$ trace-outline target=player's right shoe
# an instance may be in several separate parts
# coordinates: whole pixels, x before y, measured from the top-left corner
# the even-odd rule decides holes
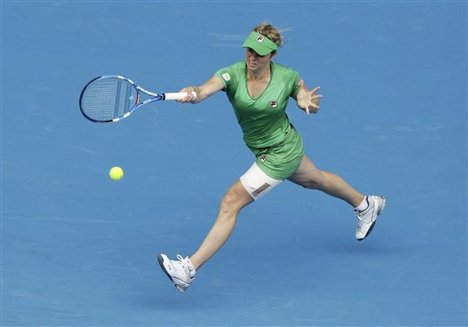
[[[356,239],[360,241],[366,238],[372,230],[375,224],[377,218],[383,210],[385,206],[386,202],[384,197],[372,195],[373,196],[366,196],[366,200],[368,203],[368,207],[364,210],[360,212],[356,211],[356,216],[358,219],[358,225],[355,236],[356,236]]]
[[[158,261],[162,269],[169,278],[180,292],[184,292],[190,286],[194,279],[196,271],[191,262],[189,257],[184,258],[180,255],[176,255],[178,260],[171,260],[164,254],[160,254],[158,257]]]

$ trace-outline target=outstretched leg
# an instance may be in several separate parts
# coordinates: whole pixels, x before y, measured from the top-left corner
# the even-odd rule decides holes
[[[356,240],[364,240],[372,230],[377,218],[381,213],[386,203],[385,198],[381,196],[365,196],[356,190],[340,177],[332,173],[326,172],[318,169],[308,157],[305,155],[299,167],[289,180],[306,188],[320,190],[330,195],[343,200],[350,204],[354,208],[358,222],[358,226],[356,230]]]
[[[289,179],[290,181],[309,189],[316,189],[324,192],[330,195],[344,200],[355,208],[359,206],[364,199],[364,195],[357,191],[355,189],[339,176],[332,173],[320,170],[314,164],[306,155],[304,157],[299,167]]]
[[[195,270],[201,266],[223,246],[234,230],[239,212],[247,205],[253,201],[252,197],[249,194],[239,180],[235,182],[224,196],[221,202],[219,212],[215,222],[199,248],[190,258]]]
[[[241,209],[254,200],[239,181],[237,181],[228,191],[222,199],[219,213],[216,220],[208,234],[198,250],[193,254],[191,258],[178,255],[176,260],[171,260],[164,254],[158,255],[158,261],[162,269],[179,291],[185,292],[192,283],[196,274],[196,270],[201,266],[213,255],[219,250],[228,239],[232,233],[236,224],[237,216]]]

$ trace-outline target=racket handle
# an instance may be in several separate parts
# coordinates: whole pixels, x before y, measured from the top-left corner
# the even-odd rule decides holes
[[[164,100],[178,100],[182,99],[187,96],[187,93],[185,92],[178,92],[174,93],[166,93],[164,94],[165,96]],[[197,95],[195,91],[193,91],[192,94],[196,99]]]

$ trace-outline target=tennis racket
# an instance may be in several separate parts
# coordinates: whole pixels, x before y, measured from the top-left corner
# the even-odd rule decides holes
[[[116,75],[105,75],[94,78],[87,83],[80,94],[79,105],[82,114],[89,120],[96,123],[100,123],[117,122],[130,116],[133,112],[147,104],[158,101],[171,100],[176,100],[184,98],[187,94],[183,92],[173,93],[157,93],[151,92],[137,85],[131,80],[122,76]]]

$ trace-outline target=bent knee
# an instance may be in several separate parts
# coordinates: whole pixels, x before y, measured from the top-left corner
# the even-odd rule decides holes
[[[221,211],[226,213],[237,212],[242,208],[241,203],[236,195],[233,194],[229,192],[222,198],[220,205]]]
[[[253,201],[253,200],[247,192],[239,182],[239,185],[231,188],[224,196],[221,201],[220,206],[222,212],[229,213],[236,213],[240,211],[244,207],[248,204]]]

